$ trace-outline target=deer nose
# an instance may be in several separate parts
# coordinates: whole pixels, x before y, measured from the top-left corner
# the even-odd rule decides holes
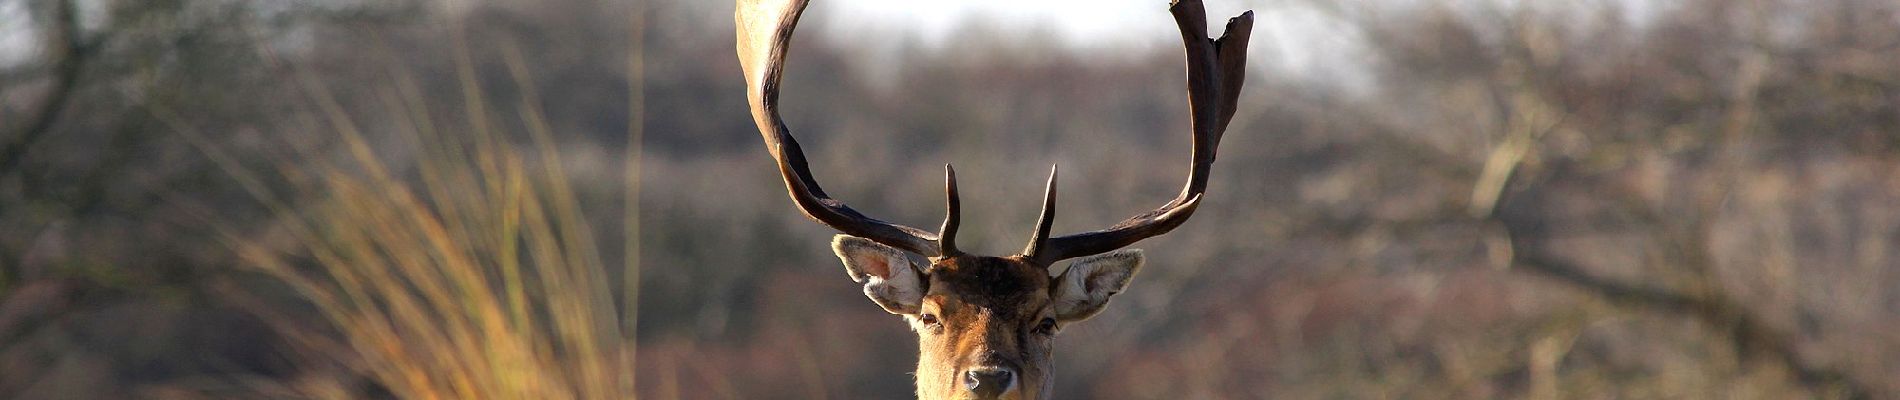
[[[1015,381],[1015,374],[1008,369],[993,367],[984,367],[966,372],[964,379],[964,384],[968,390],[981,397],[988,398],[994,398],[1011,389]]]

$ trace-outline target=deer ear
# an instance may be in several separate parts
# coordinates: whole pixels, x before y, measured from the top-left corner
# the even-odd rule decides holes
[[[1083,320],[1095,315],[1103,309],[1110,297],[1122,291],[1145,262],[1141,249],[1126,249],[1088,257],[1072,262],[1068,270],[1056,279],[1053,297],[1056,318],[1065,323]]]
[[[832,244],[833,249],[844,265],[849,276],[856,282],[863,283],[865,295],[887,311],[894,314],[915,314],[920,312],[922,299],[925,291],[920,271],[902,251],[862,238],[846,235],[837,235]]]

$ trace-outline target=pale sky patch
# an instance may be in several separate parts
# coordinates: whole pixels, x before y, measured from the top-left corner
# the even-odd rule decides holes
[[[1041,38],[1087,53],[1112,58],[1115,53],[1179,48],[1179,37],[1165,0],[973,0],[951,1],[853,0],[815,0],[806,18],[818,19],[831,38],[839,40],[866,40],[866,46],[898,45],[881,39],[904,38],[925,46],[941,46],[965,29],[978,28],[1010,37]],[[1366,84],[1366,67],[1358,40],[1336,21],[1298,2],[1257,0],[1204,0],[1209,17],[1210,36],[1218,34],[1225,20],[1250,9],[1256,13],[1251,62],[1257,65],[1307,79],[1324,80],[1345,88]]]
[[[0,27],[15,27],[11,29],[0,29],[0,67],[10,67],[23,62],[29,59],[38,52],[36,37],[23,27],[31,26],[28,11],[23,2],[0,2]]]

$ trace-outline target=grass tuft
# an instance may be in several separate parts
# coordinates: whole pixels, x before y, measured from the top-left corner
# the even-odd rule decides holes
[[[322,333],[296,328],[303,320],[291,315],[266,316],[312,356],[353,369],[399,399],[586,399],[631,398],[635,343],[621,308],[638,306],[631,299],[616,305],[614,283],[560,164],[558,151],[530,93],[518,110],[527,127],[530,146],[516,145],[488,123],[489,112],[480,89],[464,67],[470,131],[451,135],[436,127],[411,79],[401,75],[379,96],[403,127],[392,138],[413,151],[413,168],[392,168],[322,85],[306,78],[305,90],[342,147],[338,157],[309,154],[276,166],[277,172],[299,195],[279,197],[263,182],[268,180],[233,161],[218,163],[277,214],[289,245],[226,231],[228,243],[247,264],[286,283],[311,304],[333,331]],[[218,146],[165,110],[153,109],[154,113],[213,160],[229,159]],[[312,390],[307,397],[338,398],[341,392]],[[528,76],[517,68],[518,84],[529,88]]]

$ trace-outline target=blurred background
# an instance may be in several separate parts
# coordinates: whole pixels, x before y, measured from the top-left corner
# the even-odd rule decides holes
[[[793,209],[750,120],[733,48],[731,3],[716,1],[0,0],[0,399],[177,398],[901,398],[910,396],[915,340],[904,324],[866,300],[826,246],[833,233]],[[1247,85],[1199,215],[1174,233],[1143,242],[1150,264],[1101,316],[1069,328],[1057,339],[1057,398],[1206,399],[1243,398],[1729,398],[1900,398],[1900,152],[1900,5],[1884,0],[1305,1],[1210,0],[1212,18],[1259,12]],[[1180,186],[1188,151],[1182,53],[1163,0],[923,3],[816,0],[799,31],[785,86],[785,113],[830,193],[875,216],[922,227],[941,219],[940,164],[962,170],[965,249],[1008,254],[1027,238],[1047,166],[1063,165],[1058,233],[1097,229],[1167,201]]]

